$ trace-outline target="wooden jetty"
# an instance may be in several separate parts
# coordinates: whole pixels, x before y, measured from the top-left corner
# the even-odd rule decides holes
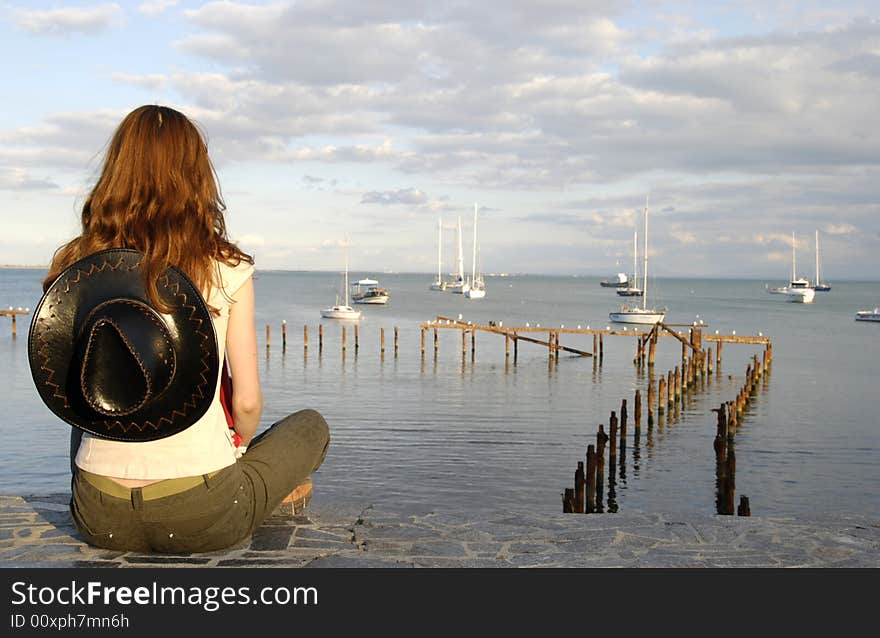
[[[17,332],[16,317],[22,315],[26,315],[30,314],[29,308],[20,308],[22,307],[14,308],[10,307],[7,309],[0,309],[0,316],[7,316],[11,317],[11,333],[13,337],[16,336]]]

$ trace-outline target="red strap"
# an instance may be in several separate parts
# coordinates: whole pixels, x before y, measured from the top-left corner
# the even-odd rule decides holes
[[[224,358],[221,372],[220,387],[220,402],[223,409],[227,424],[230,429],[234,429],[234,422],[232,414],[232,396],[233,390],[231,378],[228,367],[228,361]],[[239,434],[233,431],[232,436],[235,447],[241,446],[241,438]]]

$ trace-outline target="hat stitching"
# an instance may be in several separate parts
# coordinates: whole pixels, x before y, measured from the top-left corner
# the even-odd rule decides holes
[[[116,322],[111,319],[105,318],[101,318],[92,329],[91,333],[102,323],[108,323],[112,325],[116,328],[118,334],[128,348],[143,373],[147,385],[146,396],[128,413],[138,410],[143,407],[146,402],[148,397],[152,394],[152,380],[141,358],[136,351],[133,345]],[[82,366],[80,374],[80,380],[81,390],[93,403],[95,400],[91,392],[87,387],[85,376],[85,366]],[[90,406],[97,412],[106,416],[113,416],[122,410],[105,410],[97,407],[90,402]],[[87,360],[92,349],[92,342],[90,339],[83,360],[83,364]]]
[[[127,427],[120,421],[104,422],[108,430],[118,426],[125,432],[132,428],[136,428],[141,431],[148,425],[157,431],[163,422],[171,425],[177,417],[185,417],[189,409],[194,409],[196,405],[195,398],[203,399],[205,395],[202,389],[209,382],[205,375],[210,369],[206,359],[212,354],[206,343],[210,336],[201,330],[202,320],[194,317],[197,310],[196,306],[192,304],[187,304],[187,293],[181,293],[179,282],[171,282],[167,274],[159,280],[177,297],[182,298],[180,307],[190,309],[189,321],[198,326],[195,332],[202,337],[200,347],[203,353],[201,360],[203,368],[200,374],[202,382],[198,384],[189,401],[184,401],[182,406],[186,409],[182,412],[176,409],[172,409],[171,418],[163,416],[158,419],[157,423],[147,420],[141,425],[131,421]]]
[[[200,374],[202,381],[198,384],[189,401],[183,401],[184,411],[173,409],[171,419],[164,416],[159,419],[157,425],[148,419],[143,425],[133,422],[126,425],[118,420],[111,422],[105,420],[105,426],[108,431],[117,426],[125,432],[133,428],[143,431],[147,425],[157,430],[164,421],[171,425],[178,416],[185,417],[189,409],[194,409],[196,405],[195,398],[203,399],[205,395],[202,389],[209,381],[204,374],[210,370],[207,360],[210,356],[211,352],[207,344],[209,337],[201,328],[203,320],[193,317],[197,311],[196,305],[186,303],[187,299],[186,293],[180,293],[180,283],[171,283],[167,274],[162,277],[165,286],[177,297],[182,297],[181,307],[190,309],[189,321],[197,326],[196,333],[202,337],[200,346],[203,352],[201,360],[203,368]],[[54,369],[45,367],[49,357],[44,351],[48,343],[43,330],[40,334],[41,345],[37,352],[45,359],[41,365],[41,370],[49,373],[45,383],[53,388],[53,396],[64,400],[64,408],[70,408],[66,395],[59,392],[60,386],[52,381],[55,373]],[[71,283],[79,283],[83,276],[88,277],[103,270],[109,266],[112,272],[124,265],[124,257],[120,256],[115,265],[106,260],[97,268],[95,264],[91,265],[88,272],[78,269],[75,278],[67,277],[64,293],[70,292]],[[140,262],[128,267],[129,271],[136,269]],[[55,304],[60,305],[61,300],[57,299]]]
[[[51,368],[47,368],[45,364],[49,362],[49,356],[44,351],[48,343],[45,330],[40,332],[40,337],[41,345],[37,352],[43,357],[43,361],[40,367],[41,370],[48,373],[45,383],[53,388],[53,398],[58,398],[64,400],[64,408],[70,408],[69,402],[65,393],[61,392],[60,385],[52,381],[55,374],[55,370]],[[102,271],[109,265],[109,260],[105,260],[98,268],[95,264],[91,264],[88,272],[78,269],[74,280],[69,276],[65,281],[65,289],[55,291],[55,305],[61,305],[62,301],[60,297],[60,292],[69,293],[71,288],[71,283],[79,283],[83,274],[87,277]],[[110,266],[111,271],[115,271],[124,264],[124,257],[120,256],[116,264]],[[138,267],[140,262],[138,262],[127,269],[132,270]]]

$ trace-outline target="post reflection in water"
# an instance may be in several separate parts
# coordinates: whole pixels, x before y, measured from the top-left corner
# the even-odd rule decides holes
[[[634,478],[639,478],[640,462],[640,434],[638,430],[634,433],[633,448],[633,474]]]

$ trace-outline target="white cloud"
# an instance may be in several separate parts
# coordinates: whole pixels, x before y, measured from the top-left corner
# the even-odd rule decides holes
[[[825,232],[831,235],[850,235],[858,232],[857,228],[851,224],[847,223],[843,223],[841,224],[829,224],[824,227],[824,232]]]
[[[13,20],[20,29],[37,35],[66,35],[73,32],[88,33],[95,33],[124,23],[124,14],[122,9],[117,3],[87,7],[70,7],[42,10],[35,10],[16,9],[13,14]]]
[[[138,7],[138,11],[147,16],[154,16],[162,14],[166,10],[177,5],[179,0],[150,0],[141,3]]]

